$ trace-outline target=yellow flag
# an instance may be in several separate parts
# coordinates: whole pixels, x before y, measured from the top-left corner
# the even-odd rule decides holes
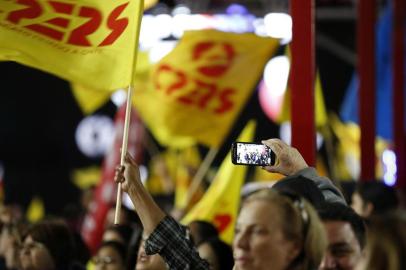
[[[197,171],[202,161],[201,160],[200,154],[196,145],[181,150],[178,156],[178,162],[176,178],[175,183],[176,184],[175,193],[174,207],[177,209],[187,209],[188,205],[188,191],[193,178]],[[199,197],[201,194],[201,192],[196,192],[194,197]],[[191,203],[193,203],[194,199],[193,197]]]
[[[111,95],[116,89],[109,91],[106,89],[95,89],[83,86],[82,84],[75,83],[71,83],[71,89],[74,96],[83,113],[87,115],[92,113],[103,105],[109,100]],[[134,80],[134,85],[135,91],[146,87],[146,84],[150,78],[149,77],[150,70],[152,65],[149,60],[149,56],[148,52],[140,51],[137,53],[136,68]]]
[[[216,225],[220,233],[220,237],[226,242],[231,244],[234,234],[234,228],[240,201],[240,189],[244,182],[247,169],[247,166],[235,165],[231,163],[231,153],[228,153],[211,185],[202,198],[181,221],[184,224],[188,224],[192,221],[197,220],[203,220],[208,221]],[[253,141],[256,124],[252,119],[244,129],[237,141]]]
[[[280,43],[275,39],[259,37],[253,34],[245,34],[227,33],[213,30],[187,31],[174,50],[160,61],[152,70],[152,86],[134,93],[136,106],[144,121],[161,144],[176,146],[175,138],[192,138],[197,142],[212,147],[218,147],[222,142],[240,111],[254,89],[256,83],[262,73],[264,65]]]
[[[107,91],[101,91],[86,87],[80,84],[72,83],[71,88],[73,94],[79,106],[84,114],[87,115],[91,114],[103,105],[110,99],[111,93]]]
[[[67,80],[80,83],[87,87],[98,89],[116,89],[128,86],[132,77],[134,61],[138,43],[139,29],[143,8],[143,0],[79,0],[75,1],[61,0],[50,1],[46,0],[11,0],[9,1],[0,1],[0,59],[16,61],[29,66],[49,72]]]

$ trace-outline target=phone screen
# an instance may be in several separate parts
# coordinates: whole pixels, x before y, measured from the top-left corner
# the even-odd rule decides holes
[[[270,148],[262,144],[250,143],[238,142],[234,142],[232,149],[232,161],[234,164],[249,165],[260,166],[273,165],[275,162],[275,156],[273,152],[272,152]]]

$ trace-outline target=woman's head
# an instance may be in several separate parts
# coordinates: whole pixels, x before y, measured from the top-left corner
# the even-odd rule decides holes
[[[93,262],[95,265],[95,270],[124,270],[126,261],[126,248],[124,244],[119,242],[113,241],[108,241],[102,243],[98,250],[97,255],[93,258]]]
[[[136,266],[136,270],[164,270],[168,269],[165,262],[162,257],[158,254],[151,255],[147,255],[145,251],[145,236],[144,234],[142,241],[141,239],[140,245],[138,251]]]
[[[390,270],[397,270],[406,269],[406,260],[405,256],[406,252],[406,212],[399,210],[394,212],[385,214],[380,216],[375,216],[371,218],[368,228],[367,238],[366,255],[363,260],[357,268],[360,270],[383,270],[381,269]]]
[[[273,190],[267,189],[253,193],[244,200],[237,220],[235,237],[233,245],[235,264],[237,269],[241,270],[256,269],[254,270],[268,269],[271,264],[273,270],[298,269],[309,269],[316,268],[321,261],[326,244],[326,240],[321,222],[312,206],[303,199],[292,194],[282,195]]]
[[[211,223],[206,221],[200,220],[195,220],[188,224],[190,233],[194,242],[197,246],[202,242],[207,240],[211,238],[218,237],[218,232],[215,226]]]
[[[232,270],[234,262],[233,259],[233,255],[231,247],[226,243],[217,237],[213,237],[206,240],[202,242],[198,245],[197,249],[201,258],[202,258],[209,262],[210,268],[212,270]]]
[[[112,225],[106,228],[103,234],[103,241],[107,242],[108,241],[116,241],[128,246],[128,245],[132,238],[133,232],[133,228],[129,225],[123,225],[119,224],[121,225]]]
[[[27,270],[25,269],[33,270],[40,269],[44,270],[51,269],[64,269],[74,260],[74,242],[72,234],[66,224],[61,220],[48,220],[32,225],[24,235],[23,240],[22,248],[20,252],[20,257],[22,269]]]

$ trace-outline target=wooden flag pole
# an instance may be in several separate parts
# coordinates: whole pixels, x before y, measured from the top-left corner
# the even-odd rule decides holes
[[[123,166],[125,157],[127,151],[128,141],[129,128],[131,111],[131,106],[133,91],[133,87],[130,85],[128,88],[126,109],[124,127],[122,144],[121,151],[120,165]],[[118,183],[117,192],[116,205],[114,221],[114,224],[117,225],[119,224],[120,216],[120,212],[122,201],[122,192],[121,183]]]
[[[134,49],[135,50],[133,59],[132,72],[130,83],[128,87],[127,96],[127,100],[125,118],[123,134],[123,138],[121,152],[120,165],[123,166],[126,153],[127,153],[128,139],[129,128],[131,111],[131,105],[134,87],[135,81],[136,65],[138,50],[138,44],[140,29],[141,21],[143,14],[144,0],[138,0],[137,14],[134,14],[137,19],[136,31],[135,36],[136,40],[135,43],[136,45]],[[122,187],[121,183],[118,183],[115,213],[114,222],[115,225],[118,225],[120,220],[120,213],[122,202]]]

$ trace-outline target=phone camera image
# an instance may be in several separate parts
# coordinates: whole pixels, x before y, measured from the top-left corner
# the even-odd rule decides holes
[[[275,159],[273,153],[270,148],[262,144],[261,144],[237,142],[233,144],[233,158],[232,162],[235,164],[248,165],[260,166],[273,165]]]

